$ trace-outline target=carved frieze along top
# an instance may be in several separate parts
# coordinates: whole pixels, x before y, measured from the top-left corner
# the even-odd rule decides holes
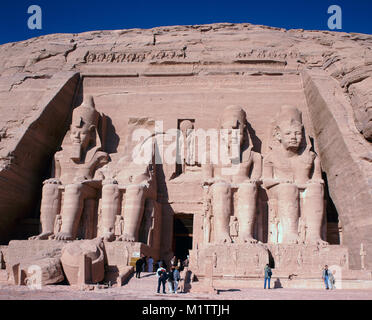
[[[178,50],[160,50],[138,51],[112,52],[88,52],[84,59],[86,63],[124,63],[147,62],[151,62],[164,60],[168,59],[177,60],[181,60],[186,58],[186,48]]]
[[[299,54],[297,50],[286,50],[276,49],[256,48],[257,49],[253,49],[242,52],[239,52],[236,56],[237,59],[253,58],[268,59],[295,59],[299,57]]]

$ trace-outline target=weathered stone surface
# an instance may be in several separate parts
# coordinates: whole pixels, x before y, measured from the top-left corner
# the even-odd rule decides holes
[[[0,91],[0,109],[1,115],[0,126],[2,133],[0,141],[0,233],[0,241],[4,242],[22,231],[28,233],[26,228],[21,229],[22,219],[37,217],[35,210],[38,205],[38,201],[42,179],[49,174],[50,166],[50,159],[59,147],[67,128],[69,119],[71,115],[72,101],[78,80],[78,74],[74,72],[57,72],[49,77],[40,79],[28,74],[13,83],[11,79],[6,80],[3,73],[1,79],[13,87]]]
[[[227,211],[216,190],[215,203],[209,202],[203,188],[204,178],[201,166],[188,163],[181,167],[174,163],[154,166],[152,161],[141,169],[125,166],[130,148],[127,144],[132,127],[151,126],[145,121],[163,121],[163,129],[157,132],[157,138],[168,138],[167,129],[207,129],[220,127],[219,119],[227,106],[238,105],[245,113],[252,154],[260,154],[265,159],[270,150],[269,125],[283,105],[292,105],[302,112],[302,121],[308,145],[318,156],[323,174],[327,179],[325,187],[335,205],[342,228],[342,245],[348,248],[350,268],[360,269],[360,242],[365,244],[365,268],[372,269],[372,227],[370,212],[372,206],[371,131],[371,66],[372,36],[339,32],[290,30],[245,24],[226,24],[162,27],[145,30],[96,31],[79,34],[50,35],[0,46],[0,102],[2,119],[0,123],[0,153],[4,168],[1,172],[0,238],[5,243],[23,218],[38,218],[41,182],[51,176],[45,166],[60,145],[64,151],[68,149],[68,137],[61,143],[73,117],[71,108],[81,105],[86,97],[93,96],[96,109],[106,121],[107,126],[102,138],[102,148],[110,157],[110,163],[101,170],[102,175],[93,182],[98,192],[90,198],[95,204],[83,204],[94,212],[89,224],[83,209],[70,205],[62,214],[75,225],[78,235],[57,235],[59,239],[91,238],[99,234],[108,240],[141,241],[154,248],[161,258],[168,260],[173,256],[173,219],[182,214],[193,215],[193,249],[199,250],[205,238],[205,207],[210,205],[216,216],[224,220],[223,226],[212,223],[210,241],[225,242],[233,227],[227,219],[239,208],[251,208],[254,212],[251,233],[246,232],[245,242],[268,242],[270,232],[268,214],[270,198],[258,182],[257,190],[248,192],[253,198],[244,202],[232,181],[223,180],[233,207]],[[316,241],[325,235],[326,225],[323,220]],[[111,169],[117,166],[128,169],[114,176]],[[136,172],[129,184],[124,183],[130,171]],[[116,225],[118,215],[124,216],[124,226]],[[245,178],[260,182],[261,175],[253,178],[249,173]],[[317,192],[320,207],[322,192]],[[69,203],[76,199],[69,194]],[[66,151],[65,156],[75,156]],[[63,216],[61,228],[65,229]]]
[[[38,285],[45,285],[58,283],[64,280],[64,276],[60,262],[61,250],[64,244],[55,242],[52,243],[47,241],[42,242],[38,241],[10,241],[7,251],[6,265],[9,281],[15,284],[22,285],[31,284]]]

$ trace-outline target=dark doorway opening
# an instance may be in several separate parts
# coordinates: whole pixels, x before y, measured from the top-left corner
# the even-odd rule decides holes
[[[173,252],[177,259],[181,259],[181,262],[185,260],[189,254],[189,250],[193,249],[192,248],[193,238],[193,214],[175,214],[174,219],[174,227],[173,248]]]
[[[327,228],[326,233],[327,231],[327,241],[331,244],[342,244],[341,234],[342,230],[337,210],[332,200],[329,192],[327,176],[325,172],[322,172],[322,177],[325,183],[325,190],[324,194],[326,202],[326,210]]]

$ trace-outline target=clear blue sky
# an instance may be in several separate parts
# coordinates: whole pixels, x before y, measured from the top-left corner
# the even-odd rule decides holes
[[[372,33],[372,0],[247,0],[243,1],[231,0],[220,1],[216,0],[154,0],[150,1],[144,0],[92,0],[88,1],[78,0],[33,0],[29,1],[19,0],[1,0],[0,13],[0,23],[1,29],[0,44],[22,40],[50,33],[76,33],[94,30],[125,29],[130,28],[149,28],[157,26],[203,24],[218,22],[246,22],[286,28],[300,28],[314,30],[328,30],[327,22],[330,15],[326,13],[329,5],[336,4],[342,8],[342,31],[349,32]],[[28,16],[27,10],[30,5],[39,5],[42,10],[42,30],[29,30],[27,24]]]

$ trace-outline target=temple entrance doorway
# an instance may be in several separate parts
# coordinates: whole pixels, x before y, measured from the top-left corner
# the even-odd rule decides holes
[[[175,255],[177,259],[181,259],[181,261],[185,260],[189,254],[189,250],[193,249],[192,248],[193,238],[193,214],[174,214],[174,229],[173,244],[172,248]]]

